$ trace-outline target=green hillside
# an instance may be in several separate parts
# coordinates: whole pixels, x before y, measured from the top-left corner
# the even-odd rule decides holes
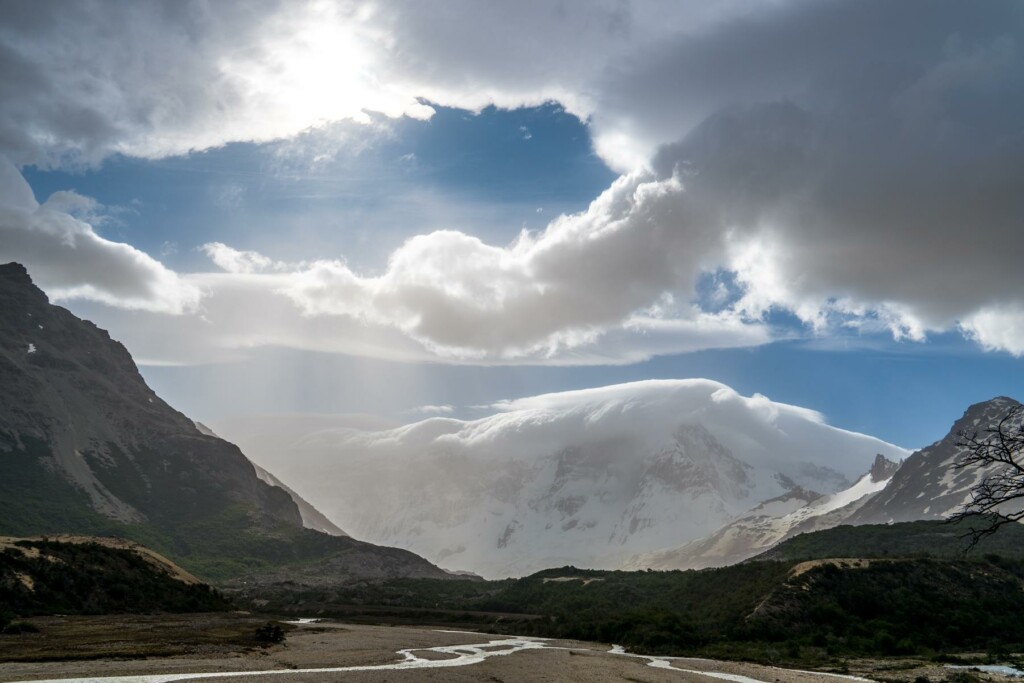
[[[979,557],[989,554],[1010,558],[1024,559],[1024,525],[1016,524],[1003,526],[997,533],[984,539],[971,549],[969,537],[971,526],[982,527],[986,525],[979,520],[952,524],[939,521],[906,522],[886,525],[842,526],[796,536],[748,561],[771,560],[787,561],[845,557],[872,558],[895,557],[942,557],[946,558]]]
[[[5,623],[15,616],[21,617],[51,614],[87,614],[222,611],[232,607],[227,599],[164,558],[145,549],[111,541],[93,542],[84,539],[68,542],[54,540],[2,538],[0,542],[0,621]]]
[[[620,644],[632,650],[649,653],[752,659],[764,662],[822,666],[842,657],[912,655],[930,657],[959,652],[1024,652],[1024,559],[1017,547],[1013,556],[928,557],[885,551],[886,545],[871,544],[876,557],[856,559],[841,551],[837,559],[751,561],[729,567],[694,571],[634,572],[583,570],[571,567],[547,570],[521,579],[456,585],[420,580],[389,581],[372,587],[320,590],[280,585],[261,595],[273,612],[294,610],[373,622],[459,623],[496,632],[590,640]],[[911,548],[925,547],[936,525],[903,525],[905,539],[921,531],[926,537],[909,544]],[[805,538],[800,542],[816,549],[843,550],[828,542]],[[879,529],[868,529],[861,537],[865,545]],[[939,536],[954,532],[955,528],[938,526]]]

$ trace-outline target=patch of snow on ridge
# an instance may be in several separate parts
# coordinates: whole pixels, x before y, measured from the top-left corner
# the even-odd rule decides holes
[[[886,487],[891,480],[891,477],[880,481],[873,481],[869,475],[864,475],[851,487],[807,506],[805,516],[820,516],[847,506],[859,500],[865,496],[879,492]],[[798,511],[791,514],[797,515],[802,511]]]

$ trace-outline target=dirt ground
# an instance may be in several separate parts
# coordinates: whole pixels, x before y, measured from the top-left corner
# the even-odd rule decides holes
[[[421,628],[317,623],[300,626],[289,632],[286,643],[265,648],[240,645],[193,649],[184,653],[149,657],[82,659],[66,661],[0,663],[0,682],[165,674],[181,675],[180,681],[204,672],[276,672],[258,677],[247,673],[214,679],[223,682],[264,680],[268,683],[385,682],[442,682],[482,681],[498,683],[633,681],[647,683],[727,680],[736,683],[838,683],[851,677],[787,670],[750,664],[691,659],[675,659],[662,663],[685,671],[650,666],[650,659],[611,653],[607,645],[569,641],[544,641],[545,649],[528,649],[505,655],[490,656],[480,662],[456,667],[320,672],[300,672],[294,670],[394,664],[403,660],[398,650],[444,646],[483,645],[502,636]],[[865,662],[860,667],[851,662],[851,675],[866,674],[876,680],[912,680],[924,674],[932,681],[944,681],[951,672],[931,665],[930,670],[911,668],[912,661],[896,665]],[[438,663],[459,658],[459,654],[420,651],[412,653],[418,658]],[[17,637],[29,639],[39,634],[27,634]],[[501,647],[481,648],[489,653]],[[1001,680],[987,676],[975,680]],[[193,618],[193,629],[200,626]]]

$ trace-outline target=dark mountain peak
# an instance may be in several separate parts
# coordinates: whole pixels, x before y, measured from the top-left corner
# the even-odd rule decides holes
[[[971,415],[1005,411],[1020,404],[1017,400],[1006,396],[998,396],[989,400],[970,405],[965,412],[965,417]]]
[[[869,473],[872,482],[880,482],[891,478],[899,468],[899,464],[888,459],[883,454],[877,454]]]
[[[8,283],[25,284],[34,286],[26,268],[22,264],[15,262],[11,262],[6,264],[0,264],[0,283]]]
[[[1021,404],[1017,400],[1004,396],[998,396],[992,399],[971,405],[954,425],[944,440],[958,441],[961,432],[966,433],[983,432],[988,429],[994,428],[1003,417],[1013,408]]]
[[[22,264],[15,262],[0,265],[0,302],[4,303],[0,311],[10,308],[17,301],[22,306],[41,306],[49,304],[49,300],[45,293],[34,284],[27,270]]]
[[[127,349],[104,330],[51,303],[19,263],[0,265],[0,384],[6,389],[0,396],[0,432],[30,430],[35,435],[53,439],[57,432],[63,432],[71,439],[64,445],[71,450],[81,450],[87,440],[121,441],[117,437],[146,431],[152,433],[168,429],[194,431],[191,421],[165,403],[148,387]],[[77,424],[82,428],[72,436]]]

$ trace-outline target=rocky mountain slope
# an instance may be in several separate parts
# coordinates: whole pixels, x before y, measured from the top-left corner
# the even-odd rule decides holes
[[[907,455],[902,449],[866,436],[830,427],[814,412],[756,397],[746,399],[722,384],[704,380],[653,381],[535,397],[497,406],[495,415],[474,421],[434,418],[395,429],[369,430],[353,428],[319,430],[272,454],[255,450],[249,455],[296,486],[306,498],[357,537],[410,549],[444,566],[467,569],[487,577],[522,575],[541,568],[564,565],[616,568],[635,554],[675,546],[706,535],[755,505],[801,488],[829,494],[843,489],[869,467],[877,452],[897,460]],[[229,438],[246,440],[219,427]]]
[[[970,491],[991,471],[979,468],[956,469],[953,465],[963,456],[964,450],[958,445],[961,431],[983,433],[986,429],[994,428],[1013,406],[1020,405],[1012,398],[998,397],[991,400],[970,406],[945,437],[931,445],[912,454],[902,465],[886,488],[850,516],[848,522],[852,524],[870,524],[945,518],[957,511],[971,499]]]
[[[295,504],[300,514],[302,525],[306,528],[337,536],[349,536],[346,533],[292,489],[264,468],[254,464],[254,469],[257,477],[262,481],[270,486],[279,488],[286,492]],[[194,423],[198,430],[205,435],[220,438],[212,429],[198,421]]]
[[[0,265],[0,454],[0,533],[20,536],[59,533],[111,534],[136,539],[170,556],[204,578],[223,578],[255,569],[302,561],[307,565],[343,553],[355,561],[345,572],[375,576],[446,576],[440,570],[413,554],[305,530],[301,511],[287,491],[260,479],[252,463],[232,443],[201,433],[190,419],[167,405],[146,385],[127,350],[101,329],[52,304],[19,264]]]

